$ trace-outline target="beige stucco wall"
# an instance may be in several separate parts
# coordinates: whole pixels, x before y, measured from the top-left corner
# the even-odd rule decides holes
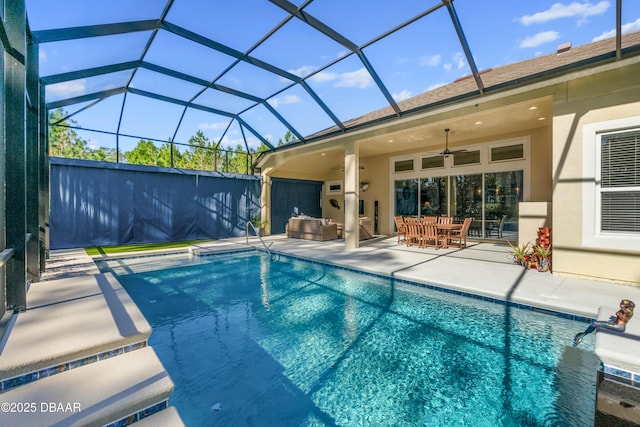
[[[553,271],[557,274],[576,275],[636,284],[640,286],[640,251],[610,249],[584,246],[582,236],[583,202],[582,198],[583,184],[583,154],[591,157],[592,153],[583,153],[583,128],[585,125],[612,120],[640,116],[640,65],[634,65],[563,84],[556,92],[555,97],[553,128],[553,220],[552,232],[553,238]]]

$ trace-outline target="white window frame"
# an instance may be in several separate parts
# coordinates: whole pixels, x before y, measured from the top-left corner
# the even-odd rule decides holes
[[[325,184],[325,193],[328,195],[338,194],[342,194],[343,192],[343,183],[340,179],[336,181],[326,181]],[[332,187],[338,187],[338,189],[332,189]]]
[[[527,145],[523,142],[519,142],[503,143],[505,142],[498,144],[493,144],[488,147],[488,163],[495,163],[510,162],[522,160],[526,160],[527,156]],[[515,146],[518,145],[523,145],[523,153],[522,157],[518,158],[505,159],[501,160],[492,160],[491,155],[492,153],[492,149],[510,146]]]
[[[640,235],[620,232],[602,232],[601,227],[601,188],[600,165],[601,153],[600,144],[602,135],[636,128],[640,127],[640,116],[593,123],[583,126],[583,192],[582,215],[582,238],[583,246],[588,247],[627,250],[640,250]]]
[[[412,173],[416,171],[416,160],[417,162],[416,156],[402,156],[404,157],[400,157],[392,159],[391,166],[392,166],[391,171],[392,174],[405,174]],[[412,161],[412,169],[408,170],[400,171],[396,171],[395,169],[397,161],[398,162],[402,162],[404,161]]]

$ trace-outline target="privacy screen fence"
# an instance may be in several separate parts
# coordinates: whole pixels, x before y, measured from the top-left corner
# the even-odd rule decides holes
[[[246,222],[260,213],[261,178],[255,176],[218,173],[59,158],[51,157],[50,162],[50,248],[54,249],[156,242],[169,242],[189,240],[222,238],[245,235]]]

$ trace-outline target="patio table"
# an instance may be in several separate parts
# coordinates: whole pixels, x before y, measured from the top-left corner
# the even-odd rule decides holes
[[[435,224],[439,231],[440,230],[444,231],[445,233],[445,238],[443,242],[442,248],[448,248],[448,244],[450,239],[451,231],[454,230],[458,230],[462,228],[463,224]]]

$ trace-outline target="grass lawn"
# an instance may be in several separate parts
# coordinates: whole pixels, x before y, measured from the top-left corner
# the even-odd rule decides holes
[[[186,247],[190,245],[208,241],[211,240],[194,240],[190,241],[161,243],[133,244],[135,245],[108,246],[102,246],[85,248],[86,253],[90,256],[103,255],[108,255],[120,253],[134,252],[152,250],[157,250],[179,248]]]

